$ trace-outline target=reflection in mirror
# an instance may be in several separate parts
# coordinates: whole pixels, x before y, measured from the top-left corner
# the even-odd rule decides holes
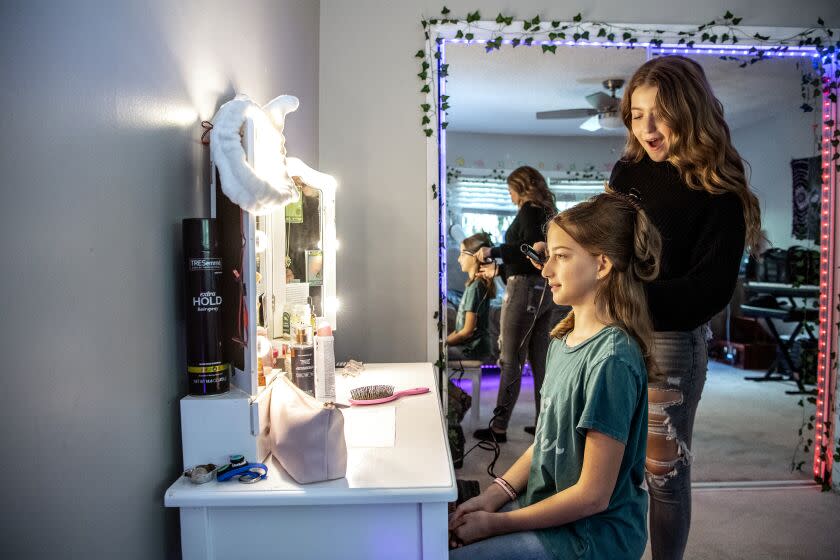
[[[812,453],[797,447],[804,414],[799,398],[786,392],[813,391],[816,362],[818,239],[819,223],[819,112],[802,112],[800,64],[811,64],[808,59],[768,59],[742,69],[734,61],[696,55],[724,109],[734,145],[746,162],[750,185],[760,201],[763,227],[768,243],[761,260],[744,258],[736,292],[727,307],[712,319],[708,372],[694,427],[692,479],[698,481],[779,480],[810,480]],[[623,150],[627,130],[615,119],[614,108],[624,91],[618,80],[626,82],[648,56],[646,50],[558,47],[556,55],[545,55],[536,48],[504,49],[487,54],[481,45],[450,44],[445,49],[450,70],[445,92],[452,97],[445,140],[447,175],[447,288],[450,330],[455,323],[457,304],[466,282],[458,262],[461,241],[479,231],[489,232],[498,245],[516,213],[505,179],[518,166],[531,165],[545,176],[560,210],[600,191]],[[499,310],[505,287],[500,282],[490,310],[490,332],[495,354],[485,361],[484,380],[494,401],[497,388],[492,367],[498,354]],[[527,376],[507,434],[521,432],[523,426],[532,425],[533,382]],[[486,466],[485,457],[474,453],[464,466],[463,478],[480,478]],[[500,473],[519,455],[509,442],[495,468]],[[745,377],[779,382],[760,383]]]
[[[730,480],[811,479],[813,453],[802,448],[808,436],[799,395],[813,391],[816,380],[818,313],[820,198],[819,113],[801,111],[801,64],[811,65],[809,60],[774,58],[741,70],[736,64],[709,55],[693,57],[701,64],[724,107],[735,147],[747,163],[750,183],[761,203],[763,229],[766,239],[759,260],[746,255],[735,292],[727,308],[711,320],[709,381],[703,394],[695,430],[695,451],[708,457],[697,465],[705,480]],[[728,430],[718,424],[722,417],[728,419]],[[797,435],[800,427],[806,428],[802,440]],[[718,467],[707,467],[714,460]]]
[[[304,282],[309,283],[309,295],[312,299],[313,311],[318,316],[323,315],[322,302],[322,275],[323,257],[321,252],[322,246],[322,226],[321,222],[322,202],[321,191],[303,183],[299,178],[294,177],[302,192],[299,202],[286,207],[286,221],[285,274],[287,283],[295,283]]]

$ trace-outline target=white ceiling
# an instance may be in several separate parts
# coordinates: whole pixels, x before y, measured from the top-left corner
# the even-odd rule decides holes
[[[448,117],[450,131],[508,134],[575,136],[624,136],[625,130],[600,130],[594,133],[581,130],[579,126],[585,119],[536,120],[535,112],[548,110],[589,108],[584,96],[603,90],[601,83],[605,78],[629,78],[635,69],[646,60],[646,49],[624,49],[585,47],[557,47],[557,54],[543,53],[539,47],[505,47],[487,54],[482,45],[449,44],[446,48],[446,62],[450,65],[445,94],[450,95]],[[798,111],[800,103],[800,73],[796,66],[798,59],[774,59],[762,61],[746,68],[739,68],[737,63],[706,55],[695,57],[704,67],[716,94],[723,104],[728,123],[733,130],[762,120],[781,111]]]

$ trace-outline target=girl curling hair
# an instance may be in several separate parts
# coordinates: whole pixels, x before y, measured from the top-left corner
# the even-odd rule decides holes
[[[615,190],[626,194],[637,188],[646,214],[662,235],[661,275],[645,287],[653,326],[653,354],[662,377],[649,385],[649,430],[646,473],[650,496],[650,531],[652,560],[678,560],[683,557],[691,523],[691,444],[696,411],[706,379],[708,321],[731,302],[745,248],[757,253],[763,240],[758,199],[750,188],[745,171],[746,165],[734,147],[722,104],[716,97],[700,63],[680,55],[654,58],[639,67],[627,84],[619,109],[628,134],[623,156],[614,167],[609,183]]]
[[[473,435],[476,439],[493,441],[500,443],[507,441],[507,430],[521,389],[522,371],[527,359],[530,363],[533,375],[535,402],[535,418],[540,409],[540,391],[545,372],[544,368],[551,327],[565,311],[552,304],[547,296],[543,297],[545,282],[521,251],[522,244],[532,245],[545,240],[545,225],[556,212],[554,196],[542,174],[531,166],[520,166],[507,177],[508,188],[512,203],[518,207],[517,214],[504,235],[504,242],[499,245],[480,249],[477,255],[481,264],[498,258],[500,265],[483,264],[478,274],[490,277],[498,274],[505,283],[505,292],[500,321],[499,353],[500,379],[495,412],[489,426],[476,430]],[[524,428],[528,434],[534,434],[535,426],[527,424]]]

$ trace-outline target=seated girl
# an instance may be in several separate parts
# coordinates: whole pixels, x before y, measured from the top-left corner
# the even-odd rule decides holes
[[[458,261],[462,271],[468,275],[464,292],[457,311],[455,330],[449,334],[446,341],[448,346],[448,357],[450,361],[471,360],[481,360],[491,353],[491,344],[489,332],[489,312],[490,302],[495,296],[495,285],[493,279],[477,275],[480,263],[475,255],[480,248],[493,246],[489,234],[481,232],[467,238],[461,243]]]
[[[534,444],[506,472],[478,496],[460,505],[450,517],[450,558],[478,560],[493,558],[545,559],[639,559],[643,554],[647,540],[646,521],[648,494],[643,487],[647,426],[647,380],[655,367],[651,360],[652,329],[643,283],[657,277],[661,238],[639,205],[638,200],[608,191],[558,214],[551,220],[547,234],[548,259],[542,270],[556,304],[572,306],[572,311],[553,329]]]

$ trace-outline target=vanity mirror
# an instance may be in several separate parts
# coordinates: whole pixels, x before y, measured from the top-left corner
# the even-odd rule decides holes
[[[802,256],[818,265],[802,278],[767,281],[772,284],[803,284],[808,294],[771,295],[802,311],[803,326],[794,332],[799,316],[781,318],[747,317],[768,331],[772,361],[791,367],[782,342],[793,342],[789,348],[811,356],[807,383],[801,371],[782,377],[783,383],[754,383],[736,370],[709,383],[697,419],[695,446],[709,459],[696,462],[696,479],[712,482],[747,480],[824,480],[832,461],[831,401],[835,390],[836,364],[831,358],[837,339],[835,310],[838,288],[831,271],[836,269],[837,147],[836,57],[813,41],[820,30],[739,27],[730,15],[704,26],[627,26],[582,21],[564,22],[516,21],[501,16],[495,22],[481,20],[477,12],[464,20],[447,19],[426,21],[427,49],[416,54],[423,66],[419,76],[427,96],[424,124],[428,142],[428,181],[433,191],[428,215],[440,218],[429,230],[429,258],[438,257],[439,274],[429,280],[430,317],[439,311],[443,325],[431,323],[429,354],[445,362],[447,290],[462,284],[452,257],[458,241],[480,229],[494,228],[503,234],[514,207],[503,208],[506,175],[522,164],[539,168],[562,204],[571,171],[591,170],[604,180],[622,153],[626,132],[616,127],[604,98],[623,94],[617,80],[628,80],[634,69],[651,58],[673,55],[689,56],[702,65],[724,107],[736,148],[752,166],[748,173],[762,205],[763,225],[774,247]],[[743,401],[724,406],[745,416],[722,427],[710,413],[714,394],[732,399],[737,394],[721,385],[736,378],[742,386]],[[757,404],[768,391],[793,404],[778,428],[761,430],[765,435],[787,429],[790,438],[764,441],[750,430],[780,420],[778,408]],[[800,423],[814,430],[795,462],[790,469]],[[730,302],[729,333],[718,331],[717,338],[732,343],[732,316],[744,313],[741,300]],[[728,343],[721,363],[733,369],[745,355]],[[801,423],[800,397],[810,409],[810,422]],[[767,462],[750,452],[758,447],[774,455]],[[764,377],[771,363],[763,363],[751,377]],[[786,391],[811,393],[806,396],[785,396]],[[722,372],[714,363],[709,373]],[[765,290],[779,287],[752,285]]]
[[[223,267],[223,346],[226,358],[233,365],[233,384],[252,395],[258,394],[260,384],[260,366],[268,364],[272,347],[289,338],[288,318],[284,326],[284,310],[293,304],[309,304],[312,315],[326,319],[335,331],[338,302],[336,295],[335,178],[312,169],[298,158],[286,157],[282,132],[284,115],[297,107],[297,99],[282,95],[261,110],[253,104],[244,114],[241,129],[241,145],[245,160],[245,171],[270,184],[262,190],[278,189],[286,195],[282,202],[268,204],[248,203],[255,197],[225,188],[225,175],[214,168],[211,202],[212,215],[219,221]],[[245,191],[251,188],[243,181]]]

